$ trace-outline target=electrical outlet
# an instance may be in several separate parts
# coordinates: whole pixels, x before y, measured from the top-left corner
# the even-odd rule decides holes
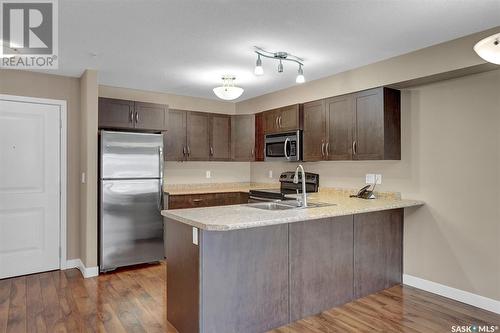
[[[375,174],[375,182],[377,185],[382,184],[382,175],[380,174]]]
[[[206,178],[209,179],[211,178],[211,172],[212,171],[208,170],[206,172]]]
[[[368,184],[374,184],[375,182],[375,175],[373,174],[366,174],[366,176],[365,183]]]
[[[269,170],[268,175],[269,178],[273,178],[273,171],[271,170]]]

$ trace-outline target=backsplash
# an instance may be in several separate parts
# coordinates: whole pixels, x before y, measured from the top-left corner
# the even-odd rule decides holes
[[[239,183],[250,182],[250,162],[198,162],[190,161],[188,162],[166,162],[164,168],[164,178],[165,184],[194,184],[217,183]],[[210,178],[207,178],[207,171],[210,171]]]

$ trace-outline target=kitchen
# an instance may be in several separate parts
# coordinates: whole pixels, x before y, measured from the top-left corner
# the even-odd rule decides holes
[[[192,82],[187,70],[181,76],[183,88],[156,79],[148,67],[117,69],[106,57],[114,52],[111,46],[93,46],[92,54],[75,58],[72,65],[85,66],[76,70],[64,64],[71,48],[66,35],[60,35],[61,70],[37,72],[0,68],[1,111],[6,125],[3,129],[2,162],[2,205],[14,205],[8,194],[17,182],[29,189],[50,161],[41,162],[40,147],[21,155],[12,149],[29,149],[17,142],[19,129],[40,135],[25,123],[14,122],[4,106],[23,96],[59,105],[65,134],[49,137],[65,154],[66,165],[61,165],[64,201],[60,203],[62,258],[42,269],[26,255],[26,261],[0,255],[0,331],[33,331],[38,324],[52,331],[60,327],[77,331],[88,325],[92,330],[129,331],[142,327],[145,331],[214,332],[307,331],[450,331],[456,326],[499,324],[498,205],[498,90],[500,86],[498,66],[482,59],[473,49],[479,41],[499,33],[498,17],[493,14],[499,3],[486,1],[480,6],[449,4],[435,10],[447,11],[450,26],[463,29],[458,33],[432,32],[421,25],[413,31],[427,37],[429,41],[409,46],[392,34],[397,50],[362,61],[358,57],[341,70],[318,69],[314,62],[324,58],[290,41],[282,45],[277,41],[234,42],[241,53],[210,53],[204,61],[221,69],[205,71],[195,55],[182,54],[199,71]],[[160,233],[164,223],[166,254],[137,262],[161,261],[157,264],[103,268],[101,190],[103,147],[103,131],[164,135],[156,147],[161,147],[153,178],[163,181],[162,190],[151,190],[148,202],[152,207],[163,201],[164,209],[155,208]],[[173,23],[165,23],[151,13],[175,9],[203,16],[210,12],[207,4],[148,4],[145,10],[152,15],[151,25],[188,27],[170,14]],[[212,90],[226,73],[237,77],[227,85],[245,88],[235,101],[222,101]],[[59,3],[62,27],[79,35],[63,18],[77,11],[89,16],[89,10],[82,2]],[[423,7],[385,3],[378,8],[380,14],[408,10],[438,24]],[[347,10],[341,3],[306,5],[299,1],[301,8],[328,13]],[[304,58],[302,65],[279,57],[267,58],[265,51],[290,51]],[[2,243],[13,247],[9,239],[24,241],[35,239],[36,233],[16,239],[17,228],[3,228]],[[271,15],[238,2],[229,6],[236,11]],[[388,39],[379,34],[378,45],[365,46],[372,52],[390,48]],[[19,221],[11,207],[1,206],[7,213],[1,221]],[[22,213],[31,218],[40,218],[35,205]],[[368,184],[369,188],[360,195],[376,199],[349,198]],[[130,3],[121,8],[123,14],[140,10]],[[376,32],[388,31],[387,23],[372,24]],[[186,49],[195,49],[198,37],[186,42]],[[18,180],[18,174],[33,174],[25,183]],[[34,202],[34,194],[27,193],[24,202]],[[118,206],[138,203],[119,199]],[[134,72],[134,80],[124,78],[127,71]],[[295,82],[301,74],[308,80],[302,84]],[[103,14],[112,5],[100,3]],[[307,187],[308,197],[302,197],[302,186]],[[22,295],[26,295],[28,304],[23,308]],[[179,66],[171,55],[172,67]]]

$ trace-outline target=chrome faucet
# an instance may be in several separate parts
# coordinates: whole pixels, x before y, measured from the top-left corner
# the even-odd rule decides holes
[[[301,206],[303,207],[307,207],[307,203],[306,186],[306,177],[304,169],[302,165],[300,163],[296,168],[294,177],[293,179],[293,183],[297,185],[299,181],[298,177],[298,173],[299,169],[301,169],[302,183],[302,199]]]

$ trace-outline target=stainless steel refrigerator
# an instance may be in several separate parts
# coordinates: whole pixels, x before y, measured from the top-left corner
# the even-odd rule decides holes
[[[163,204],[163,138],[161,134],[154,134],[123,132],[101,131],[100,136],[100,222],[99,231],[100,271],[105,272],[122,266],[159,261],[164,258],[163,227],[161,212]]]

